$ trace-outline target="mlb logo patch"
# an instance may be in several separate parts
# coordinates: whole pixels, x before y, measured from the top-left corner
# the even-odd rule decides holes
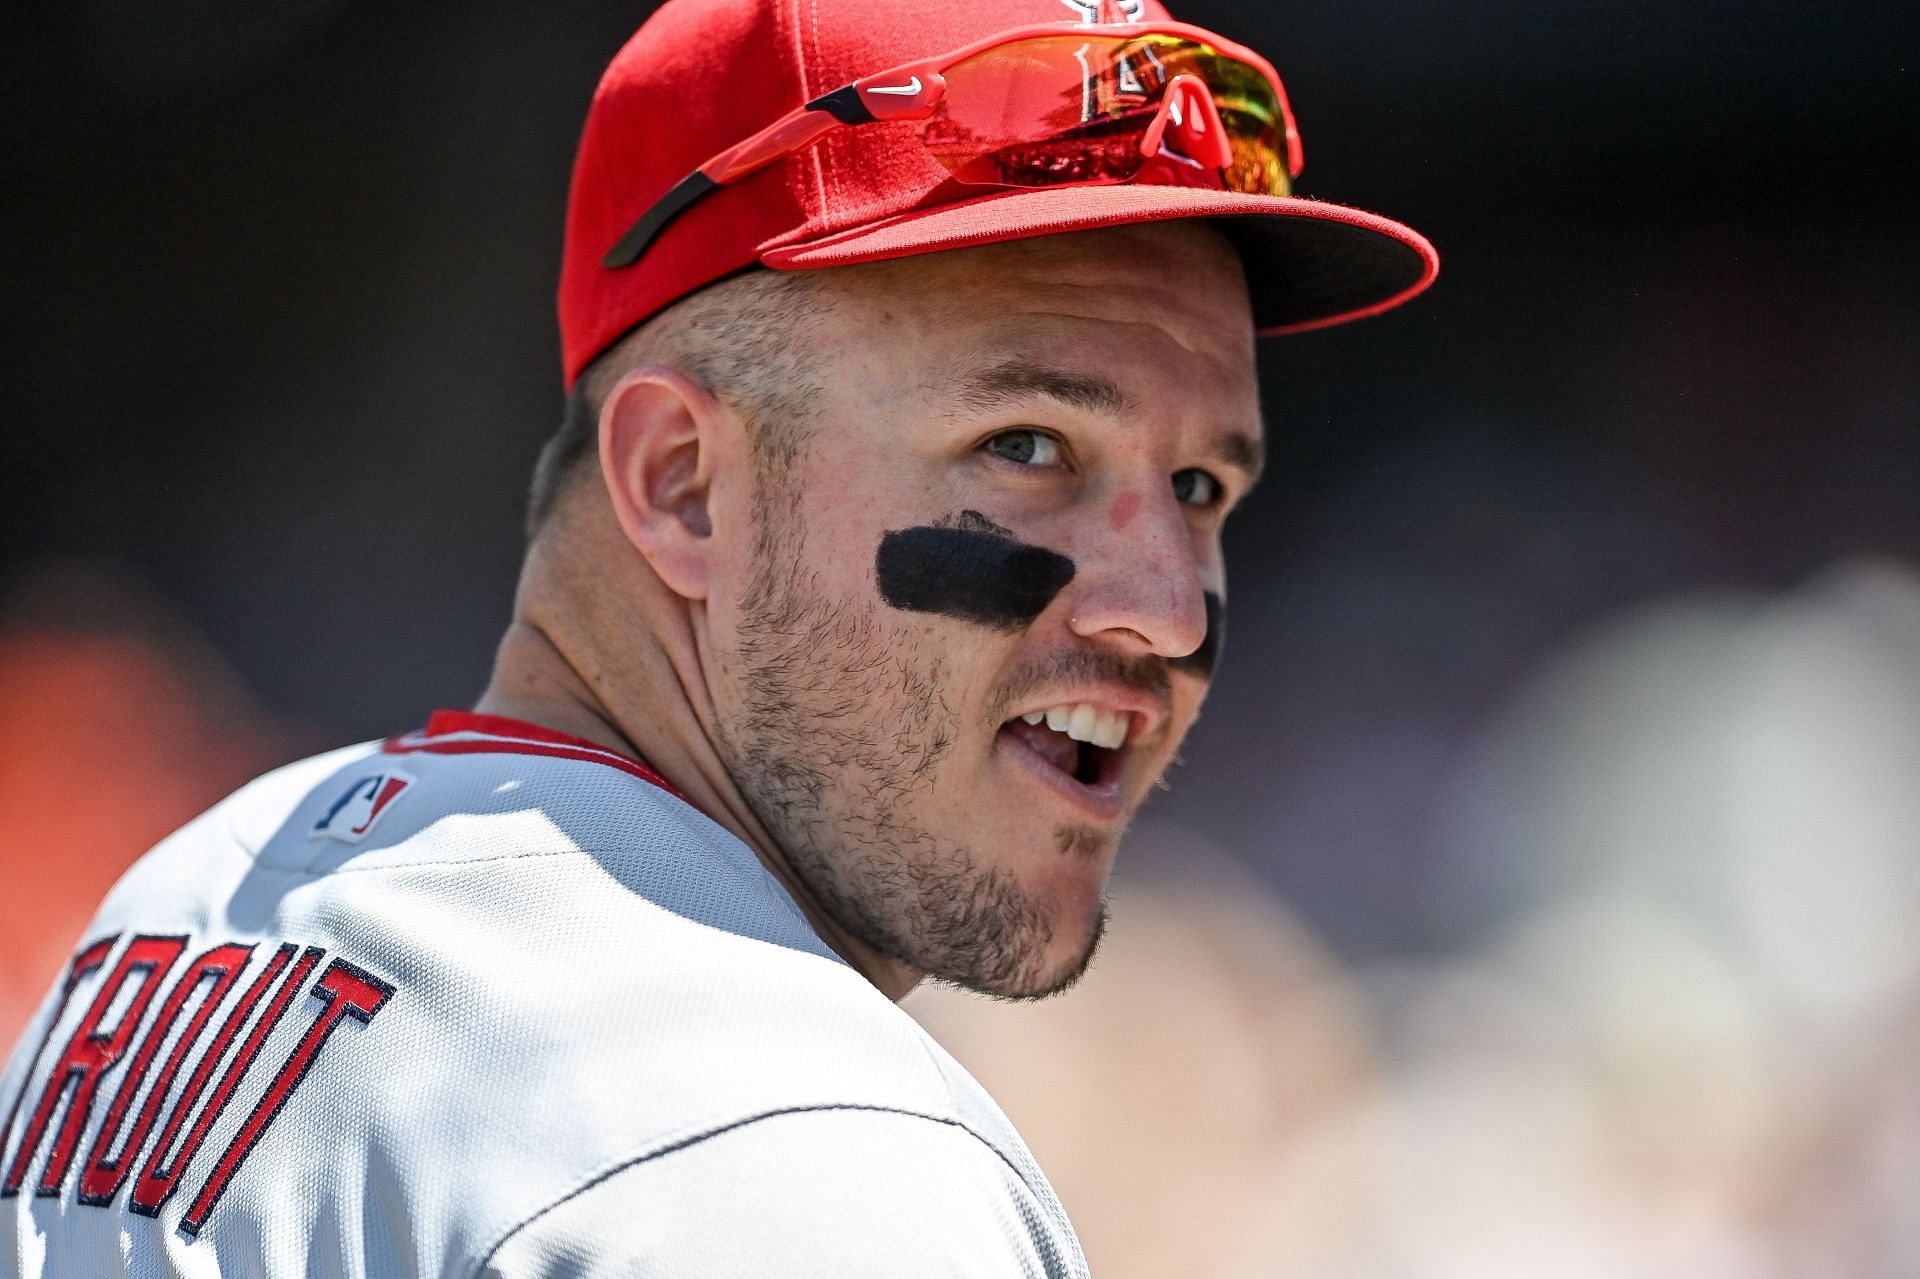
[[[354,781],[332,802],[315,823],[309,838],[327,836],[349,843],[361,842],[376,822],[416,780],[399,770],[388,770],[363,776]]]

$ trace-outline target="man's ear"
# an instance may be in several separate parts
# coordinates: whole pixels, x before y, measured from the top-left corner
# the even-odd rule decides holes
[[[599,418],[599,454],[616,520],[627,538],[670,589],[687,599],[706,599],[712,579],[713,480],[725,456],[738,446],[739,425],[712,395],[675,368],[648,365],[625,372],[605,396]]]

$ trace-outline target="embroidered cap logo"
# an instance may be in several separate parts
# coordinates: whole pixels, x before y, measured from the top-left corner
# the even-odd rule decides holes
[[[1061,0],[1062,4],[1074,12],[1082,25],[1095,25],[1103,23],[1134,23],[1143,21],[1145,17],[1144,0]]]

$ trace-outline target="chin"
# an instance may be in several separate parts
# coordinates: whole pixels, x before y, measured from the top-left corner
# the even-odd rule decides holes
[[[1063,993],[1076,984],[1090,967],[1106,929],[1108,918],[1107,905],[1103,894],[1095,902],[1091,914],[1057,917],[1054,938],[1042,955],[1005,988],[977,992],[1011,1002],[1031,1002]]]
[[[832,860],[822,856],[790,856],[815,899],[837,924],[878,951],[939,982],[1001,999],[1033,1000],[1068,988],[1084,973],[1104,928],[1106,881],[1119,831],[1108,826],[1032,830],[1026,839],[1011,839],[1004,830],[969,848],[967,844],[870,838],[838,842],[837,849],[859,849],[858,855]],[[817,846],[796,841],[793,849],[809,853]]]
[[[1106,926],[1108,912],[1106,888],[1118,833],[1100,828],[1075,826],[1059,829],[1040,863],[1045,871],[1028,883],[1029,896],[1047,921],[1046,935],[1028,964],[1022,966],[1016,988],[987,992],[1011,999],[1037,999],[1066,990],[1077,981],[1090,964]]]
[[[973,965],[971,971],[957,974],[947,980],[981,994],[1010,1001],[1032,1001],[1060,993],[1072,987],[1088,969],[1105,931],[1108,917],[1106,858],[1089,858],[1070,867],[1056,867],[1042,879],[1027,884],[1025,896],[1037,925],[1021,939],[1023,952],[1016,958],[1001,952],[997,961]],[[999,948],[985,937],[976,957],[985,958]],[[1001,946],[1011,939],[997,939]]]

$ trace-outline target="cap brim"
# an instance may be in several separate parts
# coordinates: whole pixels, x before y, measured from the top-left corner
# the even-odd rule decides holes
[[[1253,195],[1205,189],[1136,185],[1003,191],[964,202],[912,210],[853,229],[764,250],[759,261],[775,269],[805,269],[875,261],[1001,241],[1135,223],[1190,218],[1215,219],[1241,254],[1247,274],[1256,329],[1265,336],[1339,324],[1390,309],[1425,290],[1438,273],[1438,256],[1430,242],[1409,227],[1376,214],[1307,198]]]

